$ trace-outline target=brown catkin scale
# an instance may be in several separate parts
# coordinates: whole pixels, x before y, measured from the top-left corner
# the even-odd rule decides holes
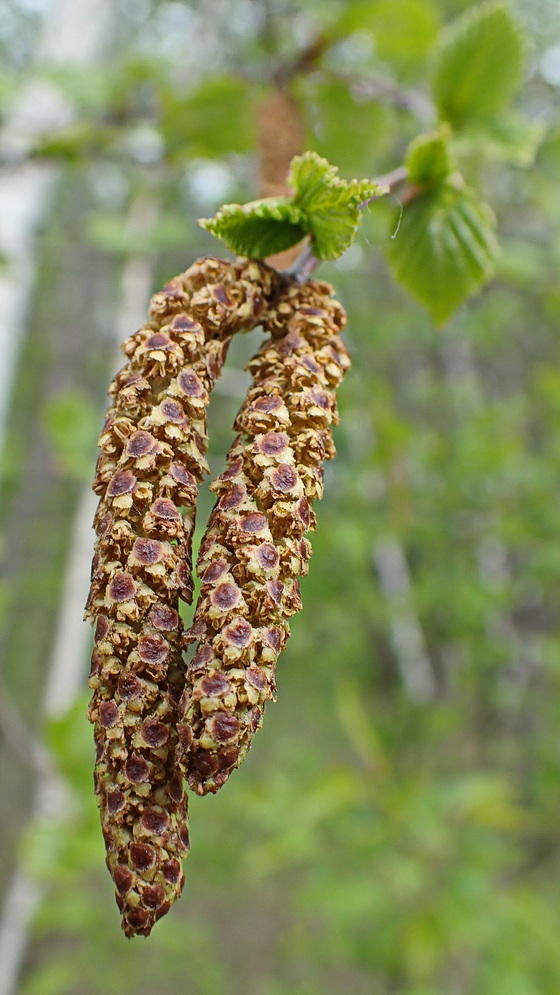
[[[254,327],[262,318],[267,300],[275,295],[280,278],[264,264],[207,259],[198,262],[151,299],[149,322],[122,345],[128,361],[111,384],[112,403],[102,434],[94,488],[100,499],[95,521],[97,536],[87,613],[96,623],[90,682],[93,694],[89,715],[94,724],[97,753],[95,784],[109,864],[126,935],[146,935],[180,894],[184,880],[181,859],[188,851],[187,800],[182,780],[175,767],[177,703],[183,686],[178,602],[192,600],[191,545],[198,483],[208,469],[205,456],[207,447],[206,409],[215,378],[219,375],[231,337],[236,331]]]
[[[201,545],[197,569],[203,583],[192,626],[182,641],[199,643],[188,667],[186,689],[181,699],[177,759],[192,789],[201,794],[217,791],[243,759],[262,720],[265,703],[275,695],[275,664],[289,634],[288,618],[301,608],[298,577],[307,572],[311,546],[304,534],[315,525],[312,502],[323,495],[323,460],[335,456],[330,425],[337,423],[336,390],[350,362],[339,335],[346,322],[343,307],[331,297],[332,289],[327,283],[311,282],[291,287],[263,325],[271,335],[249,365],[253,381],[234,426],[239,433],[227,457],[228,468],[211,486],[219,497]]]

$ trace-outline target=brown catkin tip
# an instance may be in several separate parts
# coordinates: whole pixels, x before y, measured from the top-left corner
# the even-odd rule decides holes
[[[288,618],[301,608],[298,577],[307,572],[311,546],[304,534],[314,526],[313,501],[323,495],[323,460],[335,456],[330,425],[337,423],[336,390],[350,363],[338,333],[345,327],[345,313],[327,283],[311,282],[291,287],[263,325],[271,335],[248,366],[253,380],[234,426],[239,433],[227,457],[228,468],[211,486],[219,496],[201,545],[197,570],[203,584],[192,627],[184,636],[184,642],[199,642],[186,674],[186,686],[180,702],[177,757],[192,789],[200,794],[217,791],[247,754],[254,732],[260,727],[265,703],[274,696],[276,660],[289,634]]]
[[[184,880],[181,860],[188,852],[187,797],[175,765],[177,705],[183,686],[179,600],[192,600],[191,549],[197,486],[207,469],[207,404],[233,333],[254,327],[263,318],[268,299],[274,297],[280,277],[261,263],[201,259],[151,298],[149,322],[122,345],[127,361],[110,386],[112,402],[99,443],[100,453],[93,487],[100,499],[95,521],[97,535],[87,613],[95,624],[95,643],[89,684],[93,691],[89,715],[94,724],[97,753],[95,780],[109,869],[113,877],[126,935],[146,935],[179,896]]]

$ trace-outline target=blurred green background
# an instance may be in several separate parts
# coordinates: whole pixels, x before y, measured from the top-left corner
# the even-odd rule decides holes
[[[191,800],[192,849],[183,898],[147,940],[126,941],[120,932],[91,786],[92,734],[85,717],[90,628],[80,620],[88,579],[94,499],[89,493],[108,380],[118,365],[117,342],[141,325],[150,293],[201,255],[221,253],[217,242],[195,225],[223,202],[258,197],[257,107],[281,84],[289,90],[306,129],[306,146],[330,158],[346,176],[378,176],[402,163],[408,142],[435,125],[429,81],[442,27],[473,5],[462,0],[156,2],[149,0],[2,0],[0,23],[0,315],[2,319],[2,531],[0,737],[0,992],[4,995],[475,995],[557,995],[560,991],[560,615],[560,337],[560,184],[560,8],[555,0],[523,0],[511,5],[525,36],[524,78],[508,110],[458,130],[455,147],[464,174],[496,211],[501,248],[495,280],[439,328],[392,278],[385,256],[398,235],[399,203],[394,197],[369,208],[356,246],[318,274],[333,283],[349,314],[347,341],[355,364],[341,389],[337,460],[328,466],[310,573],[302,584],[304,607],[278,669],[279,694],[246,762],[217,796]],[[257,331],[235,342],[211,412],[212,470],[219,473],[246,383],[243,366],[261,339]],[[211,505],[208,493],[201,496],[200,523]]]

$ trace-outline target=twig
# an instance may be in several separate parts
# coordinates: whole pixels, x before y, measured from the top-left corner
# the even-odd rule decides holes
[[[290,276],[296,279],[296,281],[302,283],[309,279],[315,268],[319,265],[320,261],[315,255],[311,243],[308,243],[305,247],[300,255],[286,272]]]
[[[352,93],[363,101],[378,101],[387,103],[404,109],[416,116],[425,127],[432,127],[437,119],[436,111],[433,103],[425,94],[417,90],[400,87],[393,82],[369,76],[359,76],[352,74],[333,73],[333,78],[347,84],[351,89]]]
[[[363,201],[359,206],[362,211],[371,203],[388,194],[394,193],[406,184],[409,175],[406,166],[400,166],[387,173],[373,180],[382,190]],[[294,263],[286,272],[300,282],[305,282],[311,275],[321,261],[315,256],[311,242],[309,243]],[[417,192],[416,188],[411,187],[411,196],[415,196]],[[406,199],[411,199],[409,195]]]
[[[394,193],[408,181],[408,169],[404,166],[400,166],[387,173],[375,179],[374,182],[381,188],[380,192],[374,194],[360,204],[360,208],[363,209],[372,202],[377,200],[386,195]]]
[[[274,71],[273,76],[273,80],[278,87],[283,88],[296,76],[308,73],[314,69],[317,62],[331,43],[331,39],[324,35],[320,34],[301,52],[292,60],[286,63],[279,65]]]

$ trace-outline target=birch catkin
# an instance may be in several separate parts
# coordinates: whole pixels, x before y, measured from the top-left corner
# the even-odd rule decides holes
[[[97,753],[95,780],[110,871],[114,880],[125,933],[146,935],[179,895],[184,881],[181,860],[188,850],[187,798],[175,764],[177,704],[183,685],[178,600],[192,601],[191,546],[198,483],[208,468],[205,456],[207,445],[206,406],[233,333],[256,326],[280,278],[271,269],[256,262],[233,263],[209,258],[199,262],[152,297],[149,322],[122,346],[128,361],[111,385],[112,404],[99,443],[101,451],[93,487],[100,497],[95,523],[97,538],[87,613],[96,623],[90,682],[93,693],[89,717],[94,724]]]
[[[348,354],[338,335],[346,323],[342,306],[331,297],[332,287],[321,281],[292,286],[263,326],[271,335],[249,365],[253,381],[234,426],[239,433],[227,457],[228,468],[211,486],[219,496],[201,546],[197,569],[203,584],[192,627],[184,636],[184,643],[198,642],[180,704],[176,756],[191,788],[200,794],[217,791],[243,759],[260,724],[266,700],[275,696],[275,662],[289,634],[288,618],[301,608],[298,576],[307,572],[311,546],[303,534],[315,525],[312,502],[323,495],[322,461],[335,455],[330,426],[337,421],[336,389],[349,365]]]

